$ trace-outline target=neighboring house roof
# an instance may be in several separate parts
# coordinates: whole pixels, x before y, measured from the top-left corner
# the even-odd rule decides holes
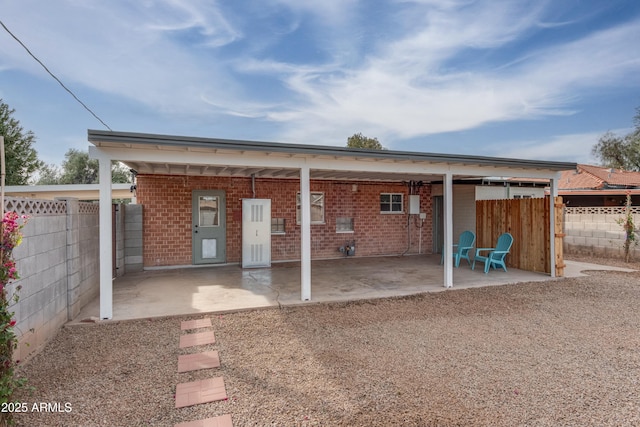
[[[559,183],[559,191],[598,190],[617,190],[636,189],[640,188],[640,172],[628,171],[597,166],[578,164],[576,169],[563,171]]]

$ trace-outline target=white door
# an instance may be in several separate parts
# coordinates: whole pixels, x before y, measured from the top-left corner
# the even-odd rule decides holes
[[[242,264],[243,268],[260,267],[270,267],[271,263],[271,199],[243,199],[242,210]]]

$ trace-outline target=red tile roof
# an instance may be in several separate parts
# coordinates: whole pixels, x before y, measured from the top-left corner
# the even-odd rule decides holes
[[[640,187],[640,172],[627,171],[618,169],[614,169],[597,166],[579,164],[576,170],[564,171],[561,174],[561,178],[559,181],[559,190],[596,189],[619,188],[633,188]]]

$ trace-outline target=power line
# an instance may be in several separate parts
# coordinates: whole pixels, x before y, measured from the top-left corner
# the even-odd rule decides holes
[[[16,40],[27,52],[31,57],[43,67],[45,71],[63,87],[75,100],[79,103],[92,115],[103,125],[110,131],[113,130],[99,117],[83,102],[68,88],[64,84],[64,83],[49,70],[27,47],[23,42],[8,29],[4,23],[0,19],[0,24],[8,34]]]

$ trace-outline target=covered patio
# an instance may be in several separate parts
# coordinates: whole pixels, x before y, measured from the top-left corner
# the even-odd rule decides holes
[[[151,270],[128,274],[115,280],[113,288],[114,307],[113,320],[122,320],[207,313],[222,313],[269,307],[290,306],[330,302],[353,301],[411,295],[432,292],[453,291],[442,286],[443,267],[439,255],[416,255],[389,257],[351,258],[313,261],[312,278],[314,284],[312,301],[300,301],[300,263],[274,263],[271,268],[255,269],[243,269],[238,265],[231,265]],[[453,271],[457,289],[556,280],[547,274],[518,270],[482,272],[482,266],[477,266],[475,272],[465,263]],[[566,261],[565,277],[577,277],[584,270],[612,269],[616,268]],[[73,323],[99,319],[99,297],[84,308]]]
[[[431,190],[435,184],[441,187],[442,211],[438,221],[442,223],[442,243],[417,253],[445,251],[444,267],[437,265],[435,270],[412,281],[420,293],[433,284],[435,288],[465,287],[465,281],[453,267],[451,253],[454,242],[454,183],[494,176],[543,179],[549,182],[549,212],[553,211],[560,171],[575,168],[575,163],[382,150],[351,149],[339,147],[247,141],[89,130],[90,155],[100,162],[100,319],[119,318],[116,313],[126,309],[126,298],[121,299],[112,285],[111,161],[121,161],[146,180],[161,179],[165,185],[172,176],[184,182],[171,190],[190,195],[204,189],[219,191],[213,197],[226,197],[219,180],[226,178],[229,204],[239,200],[256,200],[254,180],[295,180],[299,203],[297,217],[295,193],[286,200],[294,213],[287,214],[294,227],[288,247],[300,247],[293,259],[300,259],[295,268],[279,267],[274,262],[272,270],[243,270],[236,266],[232,280],[240,280],[240,289],[261,282],[255,277],[266,277],[279,287],[260,287],[246,294],[252,297],[258,295],[264,305],[283,303],[290,288],[297,303],[315,301],[371,297],[371,288],[377,296],[404,295],[394,284],[406,281],[397,265],[382,267],[375,261],[376,270],[364,267],[361,278],[350,277],[352,265],[343,272],[334,267],[323,269],[322,255],[313,255],[311,201],[312,183],[339,182],[350,186],[352,192],[359,192],[359,184],[385,182],[408,187],[406,191],[377,190],[373,198],[366,200],[369,211],[378,217],[399,213],[404,215],[408,231],[412,222],[417,224],[426,219],[429,225],[435,224]],[[222,215],[236,229],[202,240],[196,225],[184,227],[185,233],[168,236],[166,232],[177,229],[173,226],[155,230],[156,236],[146,235],[143,240],[151,251],[153,244],[161,246],[168,240],[177,248],[173,254],[195,253],[193,261],[181,259],[170,264],[150,255],[145,262],[146,276],[155,265],[180,267],[181,272],[192,271],[186,263],[200,264],[198,257],[199,240],[219,242],[246,234],[240,228],[245,222],[239,207]],[[248,239],[222,245],[220,251],[208,251],[210,260],[220,255],[219,264],[238,261],[239,255],[225,257],[225,249],[272,246]],[[546,230],[551,243],[556,237],[554,217],[550,216],[545,227],[545,218],[534,218],[536,226]],[[428,191],[411,207],[411,196],[417,196],[411,183],[424,184]],[[555,245],[551,244],[548,255],[551,278],[556,276]],[[186,197],[172,206],[157,206],[155,212],[174,212],[176,204],[192,207]],[[377,227],[365,223],[354,237],[364,238]],[[245,179],[244,193],[236,195],[233,180]],[[389,242],[389,235],[378,238],[376,245],[383,246]],[[157,198],[147,197],[147,203],[169,197],[165,193]],[[382,199],[385,194],[390,197],[397,195],[399,201]],[[184,288],[176,286],[166,292],[179,292]],[[178,245],[195,241],[193,248]],[[329,227],[324,236],[338,232]],[[195,309],[200,310],[193,301],[186,301]],[[348,282],[351,290],[339,287]],[[402,252],[395,248],[385,254]],[[135,280],[135,274],[122,280]],[[270,200],[272,194],[266,193],[263,197]],[[477,279],[483,273],[472,272]],[[162,314],[171,314],[166,306]],[[461,212],[468,212],[462,207],[455,207]],[[212,311],[208,305],[201,311]],[[345,219],[353,221],[353,213]],[[163,186],[157,185],[158,195]],[[282,268],[287,273],[279,276]],[[379,255],[373,251],[369,255]]]

